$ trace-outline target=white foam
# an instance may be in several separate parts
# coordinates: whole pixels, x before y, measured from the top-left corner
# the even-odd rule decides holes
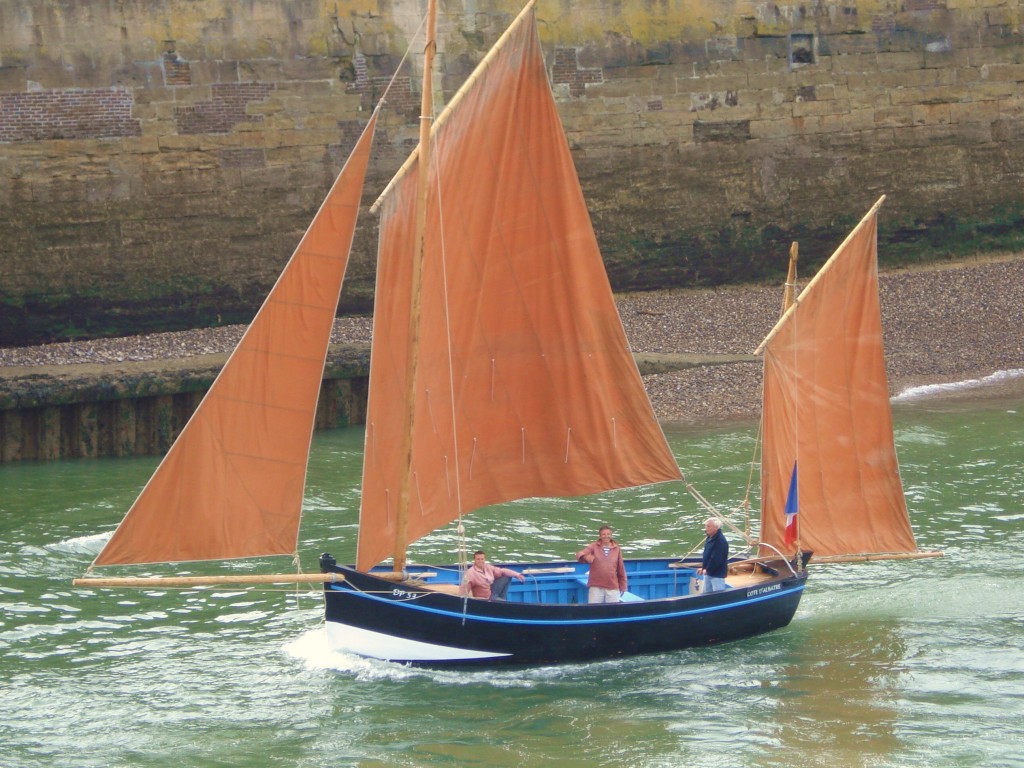
[[[968,390],[987,386],[1011,379],[1024,376],[1024,369],[1012,369],[1010,370],[998,371],[980,379],[971,379],[957,382],[909,387],[891,399],[895,402],[917,399],[934,395]]]
[[[462,686],[484,684],[499,688],[530,688],[550,682],[556,683],[566,679],[577,680],[598,664],[614,664],[618,661],[536,667],[453,669],[418,667],[373,659],[333,649],[324,624],[309,630],[283,646],[283,652],[302,663],[309,670],[338,672],[361,681],[387,681],[403,682],[413,679],[427,679],[441,685]]]
[[[432,674],[407,666],[363,657],[334,649],[329,639],[326,627],[323,625],[307,631],[283,647],[285,653],[304,663],[306,668],[312,670],[328,670],[348,674],[359,680],[394,680],[399,681]]]
[[[46,550],[62,554],[97,556],[112,535],[112,530],[100,533],[78,537],[47,545]]]

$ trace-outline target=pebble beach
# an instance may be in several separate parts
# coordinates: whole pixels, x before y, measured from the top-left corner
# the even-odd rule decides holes
[[[890,390],[894,396],[912,387],[985,379],[996,373],[1024,370],[1024,253],[883,272],[879,278]],[[633,352],[666,355],[750,355],[777,321],[781,306],[781,286],[747,285],[704,289],[676,289],[616,296],[620,312]],[[230,351],[241,336],[245,326],[230,326],[130,337],[50,344],[36,347],[0,348],[0,376],[59,373],[53,366],[108,365],[138,361],[175,360]],[[752,361],[650,373],[643,378],[656,413],[662,421],[687,424],[755,417],[760,409],[761,367]],[[331,343],[369,344],[371,325],[370,317],[346,317],[336,320]],[[1024,386],[1024,376],[1016,375],[986,387]]]
[[[972,397],[994,396],[1007,389],[1024,390],[1024,258],[1024,254],[983,260],[953,262],[881,273],[879,282],[889,393],[894,396],[916,387],[974,381],[979,385],[958,390],[955,396]],[[781,312],[782,288],[774,286],[731,286],[714,289],[690,289],[620,296],[620,312],[634,351],[716,354],[751,354],[775,324]],[[761,365],[742,363],[682,370],[645,377],[645,383],[656,412],[662,421],[688,423],[757,417],[760,413]],[[1001,372],[1015,372],[1007,377],[987,378]]]

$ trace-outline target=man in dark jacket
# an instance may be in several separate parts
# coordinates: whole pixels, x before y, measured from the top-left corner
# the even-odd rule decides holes
[[[704,577],[703,593],[725,590],[729,588],[725,581],[727,574],[727,563],[729,555],[729,545],[721,529],[720,521],[715,518],[710,518],[705,521],[705,531],[707,536],[703,552],[702,567],[696,572]]]

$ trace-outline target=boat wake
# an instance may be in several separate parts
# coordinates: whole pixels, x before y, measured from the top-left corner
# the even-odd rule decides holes
[[[906,389],[892,398],[893,402],[904,402],[938,395],[962,392],[1004,383],[1011,380],[1024,377],[1024,369],[1011,369],[996,372],[979,379],[969,379],[963,381],[912,387]]]
[[[47,545],[46,550],[59,554],[88,556],[91,560],[97,555],[112,535],[112,530],[101,533],[78,537]]]
[[[329,645],[326,627],[320,626],[302,633],[299,637],[283,646],[283,652],[302,662],[308,670],[339,672],[360,682],[375,682],[380,681],[403,682],[418,679],[444,685],[488,685],[498,688],[528,689],[542,684],[580,678],[581,670],[590,670],[603,664],[616,665],[621,661],[568,664],[543,667],[519,667],[500,670],[494,669],[432,669],[378,660],[332,650]]]

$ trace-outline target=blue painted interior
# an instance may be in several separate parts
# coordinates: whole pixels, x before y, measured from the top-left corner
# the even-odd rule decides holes
[[[559,604],[586,603],[588,598],[587,579],[588,565],[574,562],[556,562],[541,564],[502,563],[498,565],[518,571],[571,568],[571,572],[557,573],[527,573],[525,584],[513,579],[507,595],[508,602]],[[695,568],[669,567],[678,560],[626,560],[629,589],[625,600],[648,600],[689,595],[691,580],[696,574]],[[409,566],[410,577],[422,574],[423,581],[429,584],[459,584],[459,571],[453,567]],[[390,570],[385,567],[379,570]]]

